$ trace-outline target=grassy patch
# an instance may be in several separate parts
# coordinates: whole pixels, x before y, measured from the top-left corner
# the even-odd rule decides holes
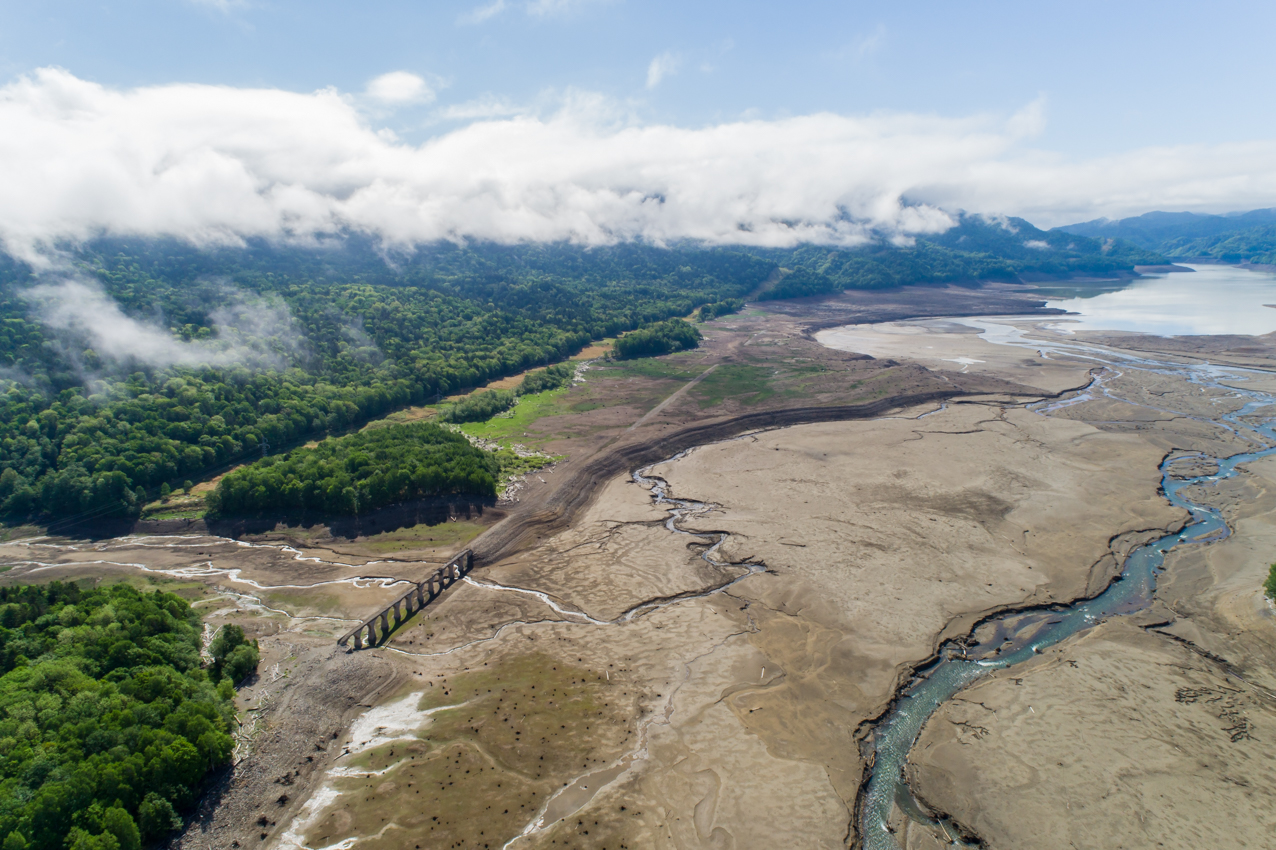
[[[542,417],[554,415],[564,412],[561,401],[571,388],[564,387],[557,389],[521,397],[518,403],[509,412],[497,416],[485,422],[463,424],[461,428],[466,434],[486,440],[520,439],[531,424]]]
[[[509,449],[502,449],[496,453],[500,466],[500,478],[498,482],[498,490],[508,485],[511,480],[543,468],[559,459],[548,455],[534,455],[526,456],[520,455]]]
[[[167,519],[193,519],[203,517],[206,511],[205,495],[209,490],[201,491],[194,488],[190,494],[175,493],[167,499],[156,500],[145,505],[141,514],[142,519],[158,520]]]
[[[671,355],[658,358],[645,358],[633,360],[612,362],[600,368],[600,372],[609,377],[639,377],[688,381],[703,372],[705,367],[697,364],[688,363],[684,357]]]
[[[38,526],[26,524],[12,525],[8,525],[0,524],[0,542],[5,542],[28,537],[41,536],[45,534],[45,529]]]
[[[691,394],[702,409],[722,403],[725,399],[730,398],[747,405],[759,403],[776,395],[777,391],[772,384],[773,370],[765,367],[746,365],[723,365],[716,369],[691,389]]]
[[[479,524],[465,521],[439,523],[435,525],[421,524],[408,528],[386,532],[369,537],[364,544],[372,551],[383,554],[412,549],[435,547],[454,546],[469,541],[483,531],[485,527]]]
[[[587,769],[604,766],[630,734],[617,698],[629,705],[625,685],[608,681],[603,675],[536,654],[448,679],[435,680],[419,703],[420,710],[458,704],[456,709],[438,712],[419,736],[386,744],[358,756],[350,766],[378,774],[337,780],[340,796],[307,837],[310,846],[328,846],[353,837],[361,848],[445,847],[498,848],[521,830],[551,792]]]

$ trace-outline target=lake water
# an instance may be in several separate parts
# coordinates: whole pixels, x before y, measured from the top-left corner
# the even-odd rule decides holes
[[[1260,335],[1276,331],[1276,274],[1219,265],[1193,265],[1194,272],[1155,275],[1137,280],[1119,289],[1104,287],[1042,287],[1048,306],[1079,314],[1062,318],[1047,325],[1062,330],[1116,330],[1135,331],[1165,336],[1215,334]]]

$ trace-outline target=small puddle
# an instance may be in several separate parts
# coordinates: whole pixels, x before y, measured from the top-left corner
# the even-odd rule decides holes
[[[619,778],[632,764],[633,759],[627,759],[616,765],[595,771],[578,778],[553,797],[547,806],[545,812],[540,820],[541,824],[550,824],[567,817],[584,807],[604,787]]]

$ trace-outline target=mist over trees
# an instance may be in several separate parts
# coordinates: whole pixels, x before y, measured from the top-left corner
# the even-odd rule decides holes
[[[966,216],[952,231],[905,248],[876,243],[853,251],[806,246],[787,250],[624,244],[598,249],[559,244],[424,246],[412,253],[388,254],[366,238],[347,236],[315,248],[259,244],[203,251],[171,240],[103,240],[67,249],[58,272],[42,272],[0,256],[0,516],[66,521],[133,516],[162,489],[352,428],[401,407],[428,402],[573,355],[595,340],[622,335],[618,356],[647,356],[695,346],[697,333],[679,317],[706,319],[738,310],[747,298],[777,298],[910,283],[1013,279],[1016,275],[1112,271],[1163,258],[1121,243],[1038,230],[1020,219],[992,220]],[[482,394],[445,412],[443,418],[485,418],[509,407],[503,394]],[[546,372],[543,385],[570,379],[564,374]]]
[[[163,483],[202,478],[213,471],[323,434],[338,433],[377,416],[567,357],[596,340],[747,293],[767,279],[772,263],[736,252],[625,246],[591,251],[554,245],[468,249],[440,245],[391,265],[371,244],[354,239],[324,250],[257,245],[245,250],[200,251],[174,242],[104,242],[79,251],[76,274],[102,290],[125,315],[164,330],[182,357],[109,358],[93,347],[108,332],[81,315],[74,326],[50,327],[48,293],[32,301],[32,270],[10,260],[0,271],[0,434],[0,510],[9,517],[89,518],[134,516]],[[253,334],[225,319],[228,296],[240,304],[263,304],[285,319]],[[183,344],[214,351],[233,346],[257,356],[241,365],[190,365]]]

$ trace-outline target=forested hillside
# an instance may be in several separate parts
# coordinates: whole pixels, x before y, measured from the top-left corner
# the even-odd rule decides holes
[[[37,514],[55,518],[131,516],[162,483],[196,479],[228,464],[356,424],[393,410],[570,356],[592,341],[743,296],[758,287],[775,267],[768,261],[731,251],[671,250],[630,245],[590,251],[564,246],[465,249],[445,245],[407,257],[386,257],[353,239],[337,247],[198,250],[173,242],[103,242],[76,253],[73,269],[39,276],[11,261],[0,284],[0,379],[7,379],[0,405],[0,509],[11,518]],[[119,338],[120,318],[135,321],[156,340],[131,328],[133,340]]]
[[[149,844],[182,824],[178,814],[193,805],[205,773],[228,762],[232,753],[233,691],[229,675],[222,679],[220,660],[211,674],[200,667],[200,619],[182,598],[165,592],[143,593],[125,584],[82,590],[78,585],[53,582],[45,586],[0,587],[0,845],[9,850],[137,850],[143,841]],[[239,652],[255,665],[256,649]]]
[[[965,216],[956,229],[905,248],[877,244],[849,251],[813,247],[779,250],[622,245],[589,249],[566,245],[478,246],[435,245],[396,255],[356,236],[305,248],[262,244],[203,250],[173,241],[103,240],[65,252],[52,267],[39,270],[0,256],[0,516],[61,521],[132,516],[167,483],[174,487],[322,435],[339,433],[405,405],[422,403],[539,365],[562,361],[595,340],[648,328],[620,347],[623,356],[656,354],[695,345],[695,329],[666,321],[695,314],[702,320],[739,309],[745,297],[777,298],[901,284],[1012,278],[1027,273],[1103,272],[1161,259],[1127,245],[1039,231],[1021,220],[994,221]],[[775,285],[766,284],[780,267],[794,272]],[[504,396],[484,396],[483,405],[506,404]],[[444,418],[470,415],[459,406]]]
[[[961,216],[957,226],[939,235],[920,237],[912,248],[905,250],[883,244],[856,251],[837,251],[811,245],[789,252],[769,252],[764,255],[795,271],[766,293],[763,298],[790,298],[861,288],[881,288],[914,283],[937,283],[998,280],[1009,281],[1028,274],[1049,276],[1102,275],[1131,270],[1135,265],[1166,262],[1163,256],[1121,240],[1096,239],[1057,231],[1042,231],[1020,218],[990,219],[977,216]]]
[[[1104,238],[1122,238],[1176,260],[1209,259],[1232,263],[1276,264],[1276,209],[1261,209],[1239,214],[1219,215],[1188,213],[1155,212],[1119,220],[1104,219],[1064,226],[1055,230]]]

